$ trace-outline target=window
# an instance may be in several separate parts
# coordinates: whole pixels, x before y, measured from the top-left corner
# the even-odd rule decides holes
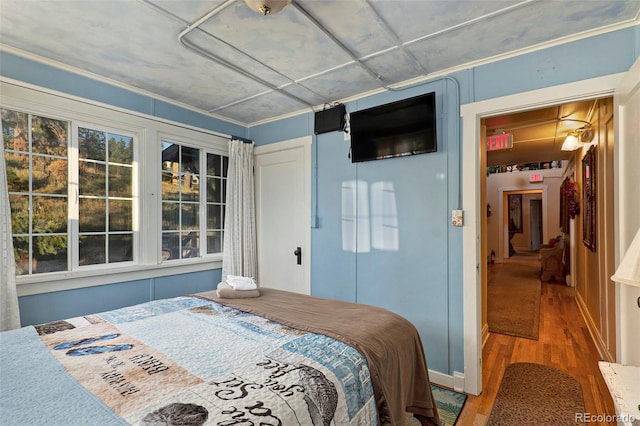
[[[77,132],[78,140],[78,189],[79,197],[78,218],[79,228],[78,239],[79,265],[106,264],[133,260],[133,195],[132,191],[133,169],[133,137],[80,127]]]
[[[224,192],[228,162],[228,137],[200,128],[172,123],[160,118],[106,107],[87,100],[72,99],[55,93],[0,81],[0,111],[6,162],[17,279],[20,295],[27,295],[107,284],[151,279],[157,277],[216,269],[221,267],[223,240]]]
[[[228,156],[207,153],[207,170],[206,174],[207,198],[206,210],[207,224],[207,253],[221,253],[223,246],[223,233],[226,195],[225,191],[228,166]]]
[[[69,138],[70,122],[12,110],[2,109],[2,124],[12,219],[12,230],[17,275],[25,275],[74,270],[81,266],[133,261],[133,196],[132,189],[134,137],[81,127],[77,127],[76,138]],[[70,157],[69,151],[78,153],[76,158]]]
[[[67,122],[4,109],[1,111],[11,213],[13,240],[17,275],[33,274],[46,272],[63,271],[68,270],[68,215],[67,210],[68,130],[69,126]]]
[[[207,152],[203,149],[163,140],[161,165],[162,181],[162,261],[198,257],[208,254],[213,254],[222,252],[224,207],[226,178],[226,172],[228,164],[228,157],[219,154]]]

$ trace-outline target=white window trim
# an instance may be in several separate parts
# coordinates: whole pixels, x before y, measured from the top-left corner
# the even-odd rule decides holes
[[[138,183],[134,192],[138,198],[134,208],[134,232],[138,235],[136,248],[137,263],[126,262],[122,265],[114,264],[93,268],[83,267],[78,270],[20,276],[16,277],[18,295],[22,296],[154,278],[221,268],[222,264],[222,254],[205,255],[201,257],[161,263],[161,216],[157,208],[161,203],[160,162],[162,137],[185,143],[209,152],[227,155],[230,136],[149,116],[26,84],[2,77],[0,81],[0,107],[24,111],[31,114],[69,121],[74,125],[80,123],[114,129],[135,135],[137,140],[134,181]],[[151,209],[159,214],[144,214]]]

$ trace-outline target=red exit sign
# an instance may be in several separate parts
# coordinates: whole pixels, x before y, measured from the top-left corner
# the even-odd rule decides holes
[[[543,176],[539,173],[532,173],[529,178],[529,182],[542,182],[543,180]]]
[[[508,133],[504,133],[506,134],[502,134],[487,136],[486,141],[486,145],[487,151],[492,151],[505,149],[509,149],[513,147],[513,135]]]

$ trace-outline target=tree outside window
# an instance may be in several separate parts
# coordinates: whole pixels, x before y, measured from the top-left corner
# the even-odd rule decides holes
[[[2,108],[2,127],[11,211],[12,231],[17,275],[26,275],[73,270],[75,264],[79,266],[133,261],[133,137],[86,128],[77,128],[77,140],[70,139],[70,122]],[[71,161],[69,157],[70,148],[77,148],[79,159]],[[69,183],[77,178],[78,193],[69,190],[75,186]],[[78,227],[71,226],[77,219]],[[77,241],[78,250],[72,249]]]

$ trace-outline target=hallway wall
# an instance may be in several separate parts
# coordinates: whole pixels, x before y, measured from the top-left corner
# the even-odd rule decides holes
[[[615,318],[615,285],[610,277],[615,271],[614,222],[613,217],[614,195],[613,177],[614,173],[613,160],[613,98],[607,98],[599,101],[591,121],[595,130],[594,140],[589,144],[584,145],[582,149],[575,152],[575,173],[578,189],[581,210],[575,221],[576,261],[576,286],[578,302],[598,345],[602,356],[613,362],[616,358]],[[585,177],[583,172],[582,161],[590,146],[595,146],[596,164],[595,170],[596,214],[595,250],[591,250],[584,244],[585,208]]]

